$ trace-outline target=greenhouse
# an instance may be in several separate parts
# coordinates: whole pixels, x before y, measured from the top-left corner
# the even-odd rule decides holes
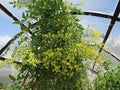
[[[0,0],[0,90],[120,90],[120,40],[120,0],[66,0]]]

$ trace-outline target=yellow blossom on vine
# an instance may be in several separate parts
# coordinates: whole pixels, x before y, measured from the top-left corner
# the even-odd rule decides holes
[[[51,35],[54,39],[55,35],[55,34],[51,34]]]
[[[77,43],[76,46],[79,47],[83,47],[85,45],[81,43]]]
[[[61,48],[56,48],[56,50],[61,51],[63,49]]]
[[[52,52],[47,55],[50,57],[54,56],[54,52]]]
[[[42,34],[42,37],[48,38],[48,35],[46,34]]]
[[[65,35],[67,38],[69,34],[67,33],[65,33]]]
[[[69,35],[71,38],[72,34],[72,33],[70,33]]]
[[[83,2],[82,0],[80,3],[81,6],[85,4],[84,0]]]
[[[94,56],[95,52],[93,49],[89,48],[88,47],[87,52],[89,57]]]
[[[96,29],[93,33],[96,38],[99,38],[100,36],[100,31],[96,31]]]
[[[48,35],[52,34],[50,33],[49,31]]]
[[[61,30],[62,34],[64,31],[65,30]]]
[[[89,30],[91,30],[93,34],[93,37],[94,35],[97,39],[100,38],[101,34],[100,35],[100,31],[93,29],[95,28],[89,27]]]
[[[0,66],[3,62],[4,61],[0,61]]]

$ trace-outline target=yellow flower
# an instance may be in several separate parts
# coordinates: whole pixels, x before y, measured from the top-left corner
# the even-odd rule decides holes
[[[51,52],[51,53],[47,55],[50,57],[54,56],[54,52]]]
[[[78,71],[83,69],[78,65],[75,65],[74,68]]]
[[[32,59],[32,63],[35,63],[35,61],[36,60]]]
[[[83,2],[82,0],[80,3],[81,6],[85,4],[84,0]]]
[[[79,47],[83,47],[85,45],[81,43],[77,43],[76,46]]]
[[[93,29],[95,28],[89,27],[89,30],[91,30],[93,34],[97,39],[100,38],[100,31]]]
[[[49,31],[48,35],[52,34],[50,33]]]
[[[69,35],[71,38],[72,34],[72,33],[70,33]]]
[[[46,34],[42,34],[42,37],[48,38],[48,35]]]
[[[72,77],[74,73],[75,72],[71,72],[69,76]]]
[[[100,32],[98,31],[94,31],[93,33],[96,38],[99,38],[100,36]]]
[[[66,2],[66,6],[69,8],[73,7],[72,6],[70,2]]]
[[[0,66],[3,62],[4,61],[0,61]]]
[[[75,53],[77,51],[76,47],[73,51]]]
[[[55,34],[50,35],[54,38],[55,36]]]
[[[77,44],[75,45],[78,47],[81,45]]]
[[[69,34],[67,33],[64,35],[68,37]]]
[[[64,31],[65,30],[61,30],[62,34]]]
[[[89,48],[87,50],[88,55],[86,56],[90,57],[90,58],[94,56],[95,52],[93,49]]]
[[[65,65],[70,66],[70,63],[68,62],[65,63],[67,64]]]
[[[56,50],[61,51],[63,49],[61,48],[56,48]]]

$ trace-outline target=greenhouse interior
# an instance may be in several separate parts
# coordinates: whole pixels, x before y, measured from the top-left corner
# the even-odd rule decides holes
[[[0,0],[0,90],[120,90],[120,28],[120,0]]]

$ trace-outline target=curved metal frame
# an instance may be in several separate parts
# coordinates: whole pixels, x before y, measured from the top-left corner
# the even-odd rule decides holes
[[[99,17],[111,19],[111,22],[110,23],[107,31],[104,39],[103,42],[105,44],[109,36],[114,25],[116,21],[120,21],[120,17],[119,19],[118,17],[120,10],[120,0],[118,2],[118,4],[113,15],[109,15],[104,13],[97,12],[83,11],[84,13],[84,15],[96,16]],[[9,42],[8,40],[8,42],[5,46],[4,45],[2,49],[0,49],[0,55],[4,52],[7,47],[11,44],[11,42],[15,41],[17,38],[18,37],[24,33],[22,31],[20,32],[13,37]],[[0,9],[4,12],[15,21],[19,21],[19,19],[18,19],[6,8],[0,3]],[[104,50],[106,52],[115,58],[119,61],[120,61],[120,59],[114,55],[110,53],[108,53],[108,52]],[[80,13],[72,12],[72,14],[78,15],[82,15]],[[0,57],[0,60],[4,61],[6,59],[4,57]],[[99,51],[99,53],[103,50],[104,44]],[[24,27],[27,28],[24,24],[20,24]],[[29,30],[28,32],[31,34],[33,33]],[[93,66],[93,70],[94,68],[94,67],[96,63],[96,61]]]
[[[83,11],[84,15],[93,16],[95,16],[105,18],[112,19],[113,16],[105,13],[99,12],[87,11]],[[81,15],[80,13],[72,12],[72,14]],[[117,16],[116,21],[120,21],[120,17],[119,19]]]

